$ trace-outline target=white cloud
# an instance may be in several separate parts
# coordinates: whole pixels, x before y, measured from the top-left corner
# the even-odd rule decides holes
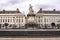
[[[42,7],[44,9],[54,9],[54,8],[58,10],[60,10],[60,0],[0,0],[0,9],[11,10],[16,10],[17,7],[18,9],[19,7],[20,11],[24,11],[26,15],[28,12],[29,4],[32,4],[34,10],[36,11],[40,10],[38,9]]]

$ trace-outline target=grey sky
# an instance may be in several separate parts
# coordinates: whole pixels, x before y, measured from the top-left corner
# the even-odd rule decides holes
[[[4,10],[2,9],[9,10],[16,10],[16,8],[19,8],[22,13],[24,11],[26,15],[28,12],[29,5],[30,3],[33,7],[34,11],[36,11],[36,12],[41,8],[43,8],[45,10],[50,10],[55,9],[60,10],[60,0],[0,0],[0,10]]]

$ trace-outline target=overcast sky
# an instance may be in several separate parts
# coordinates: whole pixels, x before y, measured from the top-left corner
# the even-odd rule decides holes
[[[45,10],[52,10],[53,9],[60,10],[60,0],[0,0],[0,10],[4,10],[2,9],[9,10],[16,10],[16,8],[19,8],[22,13],[24,11],[26,15],[28,12],[29,5],[30,3],[33,7],[34,11],[36,11],[36,12],[41,8],[43,8]]]

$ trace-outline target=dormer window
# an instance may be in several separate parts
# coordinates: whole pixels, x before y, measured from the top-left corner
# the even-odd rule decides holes
[[[18,8],[17,9],[17,13],[19,13],[20,12]]]
[[[5,13],[5,10],[3,10],[3,13]]]
[[[54,14],[56,10],[57,9],[53,9]]]

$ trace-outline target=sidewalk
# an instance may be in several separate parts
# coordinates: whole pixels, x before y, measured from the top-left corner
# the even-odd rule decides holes
[[[0,31],[60,31],[60,29],[0,29]]]

